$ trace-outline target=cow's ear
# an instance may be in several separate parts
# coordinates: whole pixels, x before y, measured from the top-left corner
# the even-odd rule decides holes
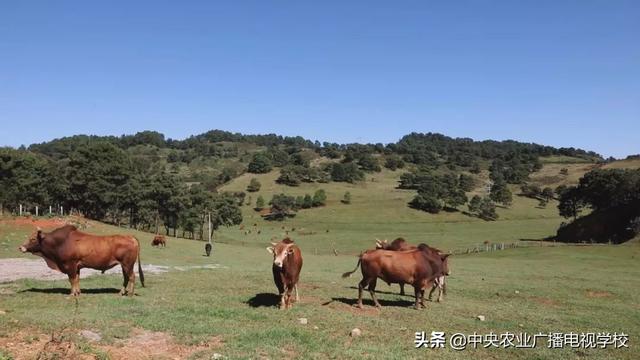
[[[453,254],[450,253],[445,254],[441,255],[441,257],[444,261],[446,259],[451,255]]]
[[[269,253],[274,254],[274,248],[272,247],[267,247],[266,249]]]

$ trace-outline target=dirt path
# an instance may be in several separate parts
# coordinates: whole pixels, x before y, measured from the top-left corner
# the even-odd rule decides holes
[[[68,278],[65,274],[53,270],[48,267],[43,259],[6,258],[8,259],[0,259],[0,283],[10,282],[20,279],[29,278],[39,280],[63,280]],[[143,264],[143,271],[148,274],[164,273],[172,270],[177,271],[186,271],[194,269],[215,269],[226,268],[218,264],[211,264],[199,266],[164,266],[149,264]],[[101,274],[101,271],[90,269],[81,269],[81,278]],[[121,276],[121,270],[120,266],[115,266],[104,274]]]

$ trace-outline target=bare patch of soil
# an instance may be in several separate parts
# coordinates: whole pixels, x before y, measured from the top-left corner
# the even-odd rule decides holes
[[[162,332],[153,332],[137,328],[132,331],[131,337],[117,342],[113,345],[101,345],[97,343],[92,344],[93,348],[107,354],[111,359],[128,359],[135,360],[158,359],[185,359],[197,352],[222,348],[224,344],[222,337],[216,336],[205,342],[194,346],[177,344],[171,336]],[[0,347],[9,353],[16,360],[39,359],[37,360],[60,359],[85,360],[98,358],[93,354],[85,353],[72,341],[61,335],[53,336],[29,330],[22,329],[6,337],[0,337]]]
[[[13,281],[25,278],[30,278],[40,280],[55,280],[68,279],[67,275],[49,268],[46,264],[44,260],[40,259],[9,258],[7,259],[0,259],[0,283]],[[149,264],[143,264],[143,271],[146,273],[163,273],[169,271],[169,267],[165,266],[160,266]],[[101,274],[101,271],[90,269],[82,269],[80,272],[81,278]],[[121,268],[118,266],[106,271],[105,274],[121,276]]]
[[[559,303],[556,301],[548,298],[542,297],[531,297],[531,301],[532,300],[539,304],[547,306],[551,306],[556,307],[554,306],[559,306]]]
[[[591,298],[606,298],[611,297],[614,295],[613,294],[607,291],[603,291],[587,290],[586,293],[586,297]]]
[[[221,337],[214,337],[204,343],[194,346],[177,344],[171,336],[162,332],[153,332],[142,329],[133,329],[130,339],[122,340],[112,346],[98,346],[101,350],[106,352],[111,358],[118,359],[129,359],[133,360],[154,359],[184,359],[196,352],[215,349],[223,347],[224,343]]]

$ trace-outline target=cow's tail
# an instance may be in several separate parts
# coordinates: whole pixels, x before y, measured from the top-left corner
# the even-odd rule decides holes
[[[144,280],[144,274],[142,268],[140,257],[141,249],[140,243],[138,239],[134,237],[134,238],[138,244],[138,252],[137,256],[138,264],[138,268],[139,276],[142,287],[145,287]]]
[[[362,252],[359,256],[357,264],[353,271],[343,273],[342,276],[342,278],[346,278],[351,276],[357,270],[360,265],[362,260],[362,254],[363,256]]]

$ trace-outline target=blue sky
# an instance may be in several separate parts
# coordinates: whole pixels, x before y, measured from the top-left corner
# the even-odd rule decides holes
[[[512,139],[558,146],[575,146],[618,157],[640,152],[640,1],[291,1],[0,1],[0,145],[17,146],[80,133],[121,135],[151,128],[176,139],[214,129],[251,133],[275,133],[338,142],[392,142],[408,132],[440,132],[450,136],[480,139]]]

